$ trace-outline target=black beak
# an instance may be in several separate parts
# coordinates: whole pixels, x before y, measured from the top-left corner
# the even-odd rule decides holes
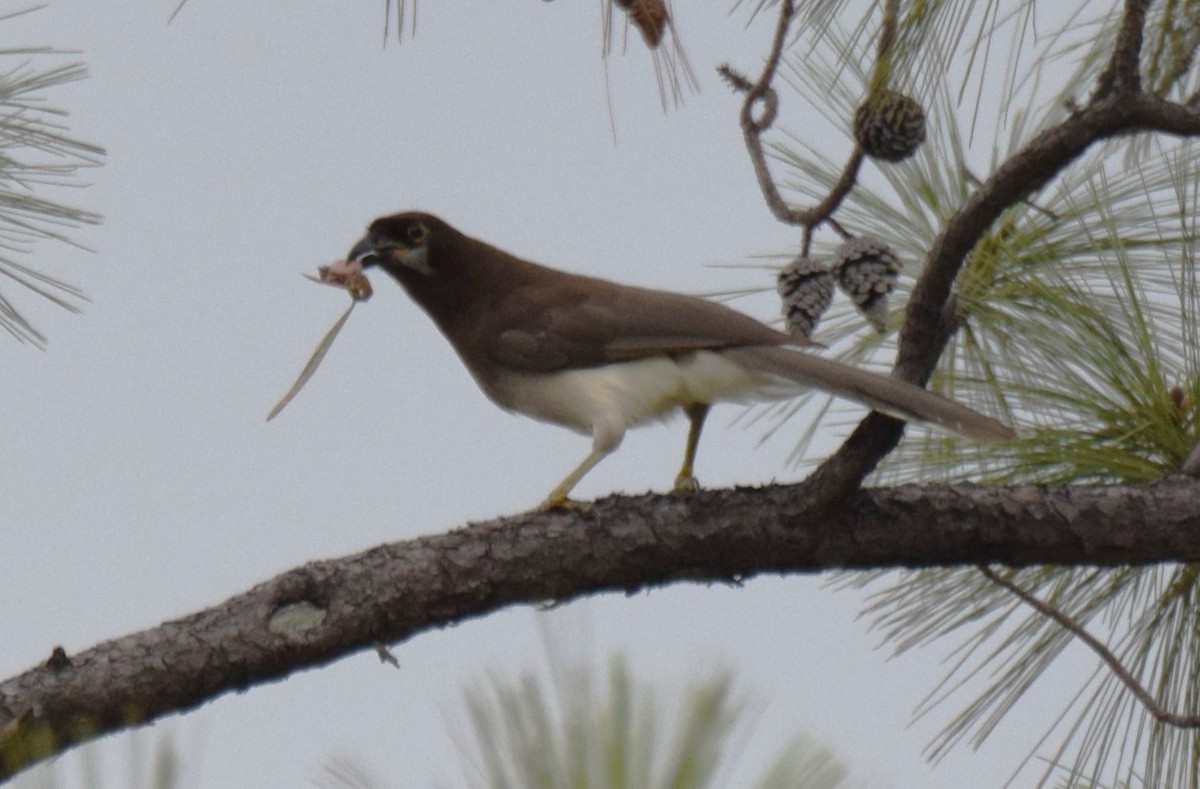
[[[369,234],[358,241],[352,248],[348,254],[347,259],[352,262],[356,261],[361,263],[364,268],[374,265],[378,262],[377,250],[374,241]]]

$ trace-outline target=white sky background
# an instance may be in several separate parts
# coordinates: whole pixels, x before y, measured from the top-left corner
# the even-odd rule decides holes
[[[105,214],[104,225],[75,234],[95,255],[47,243],[30,260],[83,286],[94,302],[78,317],[2,285],[51,340],[47,352],[3,340],[0,436],[6,462],[0,485],[0,675],[8,676],[46,658],[58,643],[69,652],[209,606],[295,565],[529,508],[589,449],[585,437],[503,413],[485,399],[427,318],[385,276],[374,275],[375,298],[357,310],[314,380],[275,422],[263,419],[347,301],[342,293],[302,280],[300,273],[344,254],[374,216],[402,209],[426,209],[513,253],[578,272],[694,293],[773,283],[764,272],[707,268],[785,249],[796,235],[773,220],[760,198],[737,126],[738,100],[714,76],[719,61],[753,70],[772,31],[768,17],[745,29],[746,9],[727,17],[727,3],[676,2],[679,29],[704,88],[679,111],[661,114],[648,54],[635,34],[609,68],[619,145],[611,140],[597,0],[420,2],[417,38],[381,46],[383,2],[194,0],[167,26],[175,0],[106,3],[54,0],[45,11],[0,23],[4,44],[81,49],[93,78],[50,93],[51,103],[70,109],[71,133],[109,149],[108,160],[70,200]],[[1050,721],[1059,699],[1029,700],[980,753],[959,750],[932,772],[919,751],[953,709],[910,726],[910,713],[944,670],[942,649],[889,661],[857,614],[857,596],[821,590],[818,578],[757,579],[738,590],[680,585],[627,598],[615,594],[572,605],[568,617],[584,621],[597,662],[625,650],[636,674],[673,689],[726,665],[763,710],[736,786],[745,786],[791,732],[805,730],[837,750],[872,787],[1000,786]],[[462,786],[461,758],[446,724],[466,726],[460,691],[490,668],[508,674],[545,663],[534,612],[521,607],[398,645],[399,672],[366,653],[216,702],[155,727],[173,732],[184,752],[186,787],[304,787],[334,755],[360,760],[392,787]],[[701,447],[698,474],[706,485],[755,484],[796,477],[785,460],[800,424],[759,448],[757,430],[725,427],[738,410],[717,410]],[[577,489],[579,497],[670,488],[686,430],[678,421],[637,431]],[[809,110],[785,90],[780,125],[794,130]],[[777,308],[770,298],[738,304],[768,320]],[[129,747],[118,739],[106,758],[123,762]],[[59,761],[73,775],[76,755]]]

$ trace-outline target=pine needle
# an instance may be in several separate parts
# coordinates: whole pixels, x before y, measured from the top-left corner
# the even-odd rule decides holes
[[[341,330],[347,321],[357,301],[353,300],[341,316],[326,333],[316,348],[294,384],[276,405],[271,410],[266,419],[269,422],[283,410],[307,383],[313,376]]]

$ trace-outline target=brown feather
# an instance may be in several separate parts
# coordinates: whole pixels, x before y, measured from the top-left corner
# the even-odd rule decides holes
[[[434,319],[483,389],[500,402],[495,390],[500,378],[586,369],[660,356],[677,356],[700,351],[719,351],[748,370],[778,376],[801,385],[821,389],[899,417],[935,423],[966,436],[987,440],[1014,438],[1012,429],[959,403],[897,379],[853,367],[795,349],[799,341],[726,306],[690,296],[630,286],[555,270],[526,261],[465,235],[433,216],[409,213],[385,217],[372,224],[370,234],[380,248],[404,249],[413,223],[429,230],[425,242],[427,270],[402,264],[402,257],[383,255],[380,263]]]

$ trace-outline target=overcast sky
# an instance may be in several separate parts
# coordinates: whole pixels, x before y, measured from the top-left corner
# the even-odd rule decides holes
[[[785,250],[795,235],[772,220],[758,193],[737,126],[738,100],[714,78],[719,61],[753,69],[772,30],[767,18],[746,27],[748,8],[727,16],[727,3],[677,2],[679,29],[703,87],[681,110],[661,113],[649,57],[636,35],[607,69],[618,142],[612,140],[598,0],[422,2],[416,38],[382,46],[383,0],[262,2],[191,0],[168,26],[175,0],[96,2],[52,0],[46,10],[1,23],[5,43],[79,49],[93,76],[48,95],[69,111],[71,132],[108,149],[107,161],[70,200],[104,214],[104,224],[76,234],[95,254],[45,243],[30,261],[83,287],[93,302],[77,317],[0,283],[51,341],[45,352],[0,337],[3,472],[0,490],[0,675],[8,676],[46,658],[58,643],[69,652],[209,606],[295,565],[533,507],[589,447],[581,436],[502,412],[485,399],[431,323],[393,284],[376,275],[374,300],[358,308],[314,380],[276,421],[263,420],[345,304],[345,295],[299,276],[345,253],[373,217],[403,209],[423,209],[514,253],[569,270],[693,293],[772,284],[769,273],[710,265],[745,263],[755,254]],[[945,670],[945,650],[924,650],[892,661],[857,614],[860,597],[824,590],[818,577],[759,578],[738,589],[681,585],[636,595],[593,598],[547,616],[523,607],[418,637],[395,648],[399,672],[366,653],[213,703],[153,727],[171,732],[184,751],[186,787],[306,787],[330,757],[359,759],[392,787],[463,786],[452,728],[465,722],[461,691],[489,669],[509,674],[545,663],[537,619],[568,618],[556,633],[587,631],[597,665],[618,650],[628,654],[634,672],[672,692],[724,665],[762,712],[736,788],[794,731],[804,730],[838,751],[870,787],[1000,786],[1050,722],[1056,699],[1030,699],[979,753],[958,750],[933,770],[920,752],[954,708],[911,724],[911,712]],[[803,424],[760,446],[760,430],[728,425],[739,410],[717,409],[701,449],[697,475],[709,486],[795,479],[786,457]],[[637,431],[576,490],[581,497],[670,488],[687,428],[677,421]],[[781,124],[802,134],[807,110],[786,93]],[[765,320],[778,310],[770,297],[737,303]],[[116,738],[105,757],[119,763],[129,746]],[[827,426],[830,447],[846,428]]]

